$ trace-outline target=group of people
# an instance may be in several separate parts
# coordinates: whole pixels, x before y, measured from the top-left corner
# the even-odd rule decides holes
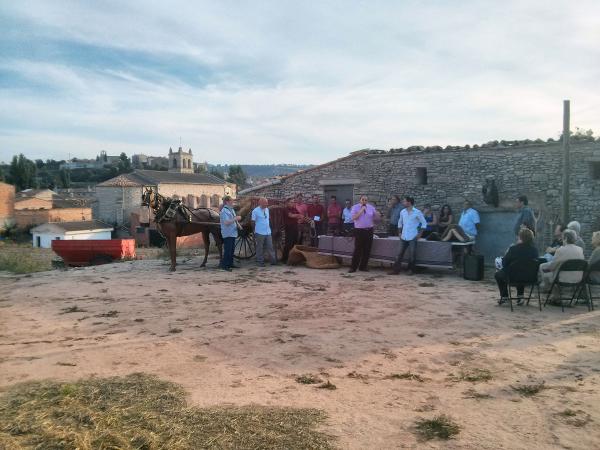
[[[557,224],[554,231],[554,238],[550,246],[545,249],[545,254],[540,256],[534,242],[535,235],[533,230],[528,227],[529,221],[533,220],[533,214],[527,211],[523,211],[527,204],[527,197],[520,197],[521,204],[520,213],[515,226],[517,234],[517,242],[511,246],[503,257],[497,258],[496,263],[497,271],[495,275],[500,294],[499,304],[507,302],[509,297],[508,286],[508,268],[513,264],[528,261],[539,266],[538,280],[542,291],[548,293],[562,264],[569,260],[585,260],[584,252],[585,244],[580,235],[581,227],[580,222],[574,221],[567,224]],[[600,231],[595,231],[592,236],[592,252],[588,264],[590,268],[600,263]],[[582,280],[583,272],[579,271],[571,271],[561,274],[561,282],[572,283],[578,283]],[[524,285],[517,285],[517,305],[522,305],[524,297]],[[590,276],[592,282],[600,285],[600,271],[591,271]],[[558,297],[558,291],[550,293],[557,302],[562,301]]]

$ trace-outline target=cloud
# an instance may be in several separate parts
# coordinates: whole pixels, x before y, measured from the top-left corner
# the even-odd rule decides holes
[[[0,23],[6,31],[0,59],[0,162],[21,151],[33,158],[94,157],[99,150],[160,155],[182,138],[185,146],[193,148],[196,159],[214,162],[272,163],[279,162],[324,162],[360,148],[386,148],[413,145],[481,143],[493,139],[556,137],[561,127],[562,98],[572,99],[573,125],[600,130],[598,79],[600,75],[599,6],[593,2],[504,2],[467,1],[456,4],[445,2],[322,2],[306,4],[295,2],[219,2],[88,2],[15,2],[0,6]]]

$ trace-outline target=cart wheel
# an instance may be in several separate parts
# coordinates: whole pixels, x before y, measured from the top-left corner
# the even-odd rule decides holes
[[[256,245],[253,232],[249,231],[245,229],[239,230],[238,236],[235,241],[234,248],[234,257],[239,260],[246,260],[252,258],[256,253]]]
[[[99,254],[101,255],[96,255],[91,259],[90,264],[91,265],[95,266],[97,265],[108,264],[113,262],[113,258],[109,255],[103,254]]]

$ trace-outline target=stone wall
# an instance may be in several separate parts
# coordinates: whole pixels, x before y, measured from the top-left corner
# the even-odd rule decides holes
[[[16,224],[21,228],[26,228],[33,225],[37,225],[52,222],[59,222],[82,221],[92,220],[92,210],[88,207],[79,207],[77,208],[62,208],[46,209],[32,210],[26,209],[20,210],[16,210],[14,215]]]
[[[96,186],[96,196],[98,201],[94,213],[94,218],[102,221],[108,224],[115,225],[113,224],[121,225],[128,223],[131,213],[138,213],[141,205],[142,190],[142,186],[130,187]]]
[[[5,223],[14,219],[15,188],[14,186],[6,183],[0,182],[0,230],[3,229]]]
[[[356,152],[347,157],[283,178],[280,183],[244,192],[239,195],[264,196],[282,198],[301,192],[306,196],[315,193],[322,195],[327,184],[354,184],[354,201],[365,192],[383,214],[387,215],[387,199],[393,194],[414,196],[418,207],[428,202],[436,209],[447,203],[451,205],[457,220],[464,198],[470,199],[482,215],[514,211],[515,197],[521,194],[529,196],[531,207],[540,215],[538,245],[542,248],[548,240],[552,224],[560,220],[562,179],[562,145],[558,142],[531,142],[524,144],[487,146],[474,148],[464,147],[431,148],[413,147],[403,150]],[[585,141],[571,143],[570,217],[582,223],[582,236],[588,245],[588,255],[592,231],[600,228],[600,180],[593,177],[593,164],[600,164],[600,142]],[[498,208],[485,204],[482,199],[482,189],[486,176],[494,176],[499,192],[500,204]],[[417,175],[417,168],[427,169],[427,184],[420,184]],[[511,242],[502,242],[496,247],[503,248]],[[514,220],[515,214],[504,214],[510,220]]]

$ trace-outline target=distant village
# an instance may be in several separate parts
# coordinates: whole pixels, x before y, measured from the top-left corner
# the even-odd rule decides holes
[[[151,221],[140,208],[142,189],[150,186],[163,195],[179,199],[188,207],[218,207],[224,195],[236,196],[238,190],[274,182],[281,177],[311,166],[295,165],[212,165],[205,162],[195,162],[192,149],[170,148],[161,157],[134,153],[130,158],[124,153],[112,155],[103,150],[93,159],[71,158],[66,161],[44,160],[29,160],[23,155],[14,156],[10,163],[0,163],[0,231],[3,235],[18,234],[29,236],[34,247],[49,248],[53,239],[104,239],[113,236],[134,236],[138,245],[160,245],[162,238],[152,226],[143,227]]]

